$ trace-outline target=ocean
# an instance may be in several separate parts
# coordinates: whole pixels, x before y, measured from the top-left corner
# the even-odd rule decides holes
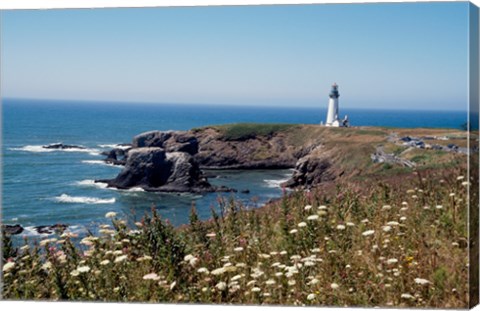
[[[186,130],[207,125],[246,122],[319,124],[326,117],[326,108],[257,107],[235,106],[171,104],[141,104],[5,99],[2,104],[2,173],[2,224],[18,224],[28,228],[26,235],[35,233],[29,229],[37,225],[68,224],[74,230],[82,231],[95,228],[97,224],[105,223],[105,213],[112,211],[132,222],[140,219],[154,207],[163,218],[178,226],[187,223],[192,204],[196,206],[200,219],[210,218],[210,209],[218,207],[219,196],[228,199],[232,196],[243,202],[246,208],[257,208],[270,199],[281,197],[282,191],[279,185],[291,174],[290,170],[228,171],[215,172],[219,177],[210,180],[212,184],[225,185],[239,190],[249,189],[250,193],[221,194],[213,193],[204,195],[147,193],[135,189],[127,191],[108,189],[93,183],[95,179],[114,178],[122,168],[104,164],[100,152],[109,150],[117,144],[131,142],[134,135],[151,130]],[[348,114],[353,126],[364,126],[458,128],[466,122],[466,112],[378,110],[342,109],[341,115]],[[88,149],[66,150],[45,150],[41,146],[59,142],[71,145],[80,145]]]

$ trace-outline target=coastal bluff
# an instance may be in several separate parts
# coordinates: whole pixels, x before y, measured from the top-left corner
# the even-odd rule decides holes
[[[374,127],[333,128],[317,125],[293,124],[262,124],[244,123],[202,127],[185,131],[151,131],[140,134],[134,137],[130,146],[114,149],[106,153],[106,162],[125,166],[116,178],[96,181],[107,183],[109,187],[124,189],[139,187],[147,191],[170,192],[191,192],[195,193],[236,190],[211,185],[208,180],[208,176],[214,175],[214,170],[235,169],[243,170],[260,169],[292,169],[292,176],[283,186],[293,188],[299,187],[307,188],[339,178],[348,178],[374,174],[395,174],[415,168],[427,168],[440,165],[447,165],[463,154],[458,151],[465,150],[467,133],[459,130],[439,129],[397,129]],[[416,141],[429,142],[415,145],[405,143],[405,137],[414,137]]]

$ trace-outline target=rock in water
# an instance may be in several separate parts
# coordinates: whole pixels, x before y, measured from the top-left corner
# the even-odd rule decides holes
[[[140,187],[148,191],[175,192],[199,192],[216,191],[216,188],[211,186],[205,178],[204,179],[198,165],[190,154],[183,152],[175,152],[167,153],[163,148],[155,147],[142,147],[140,148],[131,149],[128,153],[127,161],[123,170],[115,179],[109,180],[102,180],[99,182],[106,182],[109,187],[115,187],[121,189],[126,189],[134,187]]]
[[[167,182],[171,165],[166,159],[166,155],[164,149],[156,147],[143,147],[130,150],[128,154],[128,159],[125,165],[125,167],[115,179],[107,181],[109,187],[115,187],[121,189],[127,189],[133,187],[158,187],[165,184]]]
[[[163,148],[163,143],[172,136],[172,132],[170,131],[165,132],[159,131],[150,131],[148,132],[142,133],[138,135],[133,138],[132,146],[133,148],[152,147],[156,147]]]
[[[198,153],[199,145],[197,138],[193,135],[188,132],[178,131],[168,131],[164,132],[160,131],[150,131],[138,135],[134,137],[132,144],[132,148],[151,147],[157,147],[165,149],[168,152],[186,152],[192,155]]]

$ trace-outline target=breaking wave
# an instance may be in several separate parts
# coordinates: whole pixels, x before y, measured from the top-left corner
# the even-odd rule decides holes
[[[115,165],[111,163],[106,163],[105,161],[101,160],[82,160],[82,163],[90,164],[95,165],[104,165],[114,167],[121,167],[121,165]]]
[[[98,188],[102,188],[103,189],[108,187],[107,183],[97,182],[96,182],[93,180],[83,180],[78,182],[77,182],[74,184],[81,186],[94,187]]]
[[[88,153],[92,155],[99,155],[100,153],[101,152],[97,149],[91,148],[71,148],[61,149],[51,148],[47,148],[43,147],[46,145],[26,145],[26,146],[15,148],[9,148],[9,150],[16,151],[32,152],[37,153],[61,152],[79,152]]]
[[[114,204],[116,200],[114,199],[116,198],[104,199],[92,197],[84,197],[80,196],[76,197],[74,196],[70,196],[66,194],[63,194],[55,198],[56,201],[62,203],[71,203],[92,204]]]
[[[97,146],[101,147],[99,148],[104,148],[115,149],[115,148],[119,149],[123,149],[123,150],[131,148],[131,146],[127,145],[111,144],[101,144]]]

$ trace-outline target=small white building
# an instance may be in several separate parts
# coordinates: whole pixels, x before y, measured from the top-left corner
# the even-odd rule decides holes
[[[326,121],[325,126],[340,127],[348,127],[349,125],[348,116],[345,116],[343,120],[339,120],[339,104],[338,97],[339,99],[338,84],[334,83],[330,92],[329,97],[330,97],[329,101]]]

